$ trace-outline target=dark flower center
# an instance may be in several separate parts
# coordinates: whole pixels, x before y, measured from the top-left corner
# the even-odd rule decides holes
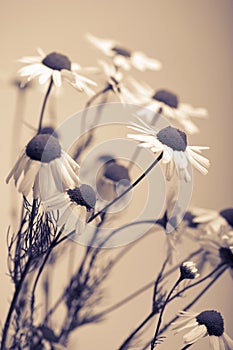
[[[212,335],[220,337],[223,334],[224,330],[224,321],[220,313],[214,310],[210,310],[202,312],[197,316],[196,315],[196,319],[199,324],[200,325],[204,325],[207,329],[207,331],[210,336]]]
[[[199,224],[193,221],[193,218],[194,220],[196,216],[191,213],[192,212],[187,211],[184,216],[183,219],[183,220],[187,222],[188,226],[192,228],[197,228]]]
[[[123,56],[127,58],[130,58],[131,56],[131,52],[127,49],[126,49],[122,47],[116,46],[112,48],[112,50],[115,54]]]
[[[40,134],[48,134],[52,135],[56,138],[58,138],[58,134],[56,132],[53,127],[52,127],[46,126],[48,127],[45,127],[40,130]]]
[[[180,267],[180,272],[182,280],[183,279],[195,279],[197,275],[196,274],[197,271],[195,267],[195,272],[194,270],[194,266],[192,267],[188,266],[184,264],[183,263]]]
[[[62,69],[71,70],[71,63],[68,57],[62,54],[56,53],[57,52],[53,52],[49,54],[42,60],[42,63],[51,69],[61,71]]]
[[[40,161],[44,163],[48,163],[57,158],[60,158],[61,154],[61,147],[57,139],[51,135],[49,134],[39,134],[32,138],[32,140],[27,144],[26,148],[26,152],[27,156],[33,160]]]
[[[185,151],[187,146],[187,138],[186,134],[178,129],[177,129],[173,127],[169,126],[160,130],[157,135],[158,140],[163,144],[166,145],[171,148],[175,151]]]
[[[152,98],[158,101],[162,102],[170,107],[175,108],[179,107],[178,106],[179,101],[177,95],[169,91],[165,90],[158,90],[152,97]]]
[[[67,192],[69,196],[71,201],[76,203],[78,205],[84,206],[88,209],[86,210],[90,210],[94,208],[96,203],[96,196],[95,192],[91,186],[84,184],[74,189],[69,189]]]
[[[220,215],[226,220],[229,225],[233,227],[233,208],[228,208],[226,209],[225,209],[221,211],[220,210]]]
[[[233,268],[233,254],[230,248],[225,247],[221,247],[219,250],[219,255],[223,263],[227,264],[230,268]]]
[[[121,180],[126,180],[130,181],[129,172],[128,174],[128,169],[121,165],[117,164],[113,162],[114,163],[107,164],[106,168],[104,172],[104,176],[109,179],[115,182],[117,182]]]

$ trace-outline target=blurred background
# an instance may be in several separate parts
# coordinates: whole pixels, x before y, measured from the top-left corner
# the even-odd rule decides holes
[[[12,293],[12,286],[7,275],[7,255],[6,234],[11,221],[11,212],[10,199],[12,188],[5,184],[5,179],[14,161],[11,156],[12,150],[17,134],[13,135],[13,124],[16,111],[18,94],[13,82],[17,69],[21,66],[17,61],[20,57],[36,55],[36,48],[41,47],[46,53],[57,51],[66,54],[74,61],[84,66],[96,66],[96,57],[101,58],[101,54],[94,50],[84,39],[85,33],[89,32],[99,37],[116,39],[126,48],[144,51],[148,56],[158,58],[163,64],[163,69],[158,72],[134,72],[134,77],[140,81],[145,81],[156,89],[166,88],[177,93],[182,102],[187,102],[197,107],[206,107],[209,113],[209,119],[197,121],[202,133],[188,138],[191,145],[209,145],[211,149],[204,154],[211,160],[211,166],[208,176],[203,176],[195,171],[192,204],[196,206],[218,210],[232,206],[233,184],[232,150],[233,146],[232,130],[233,50],[232,44],[233,28],[232,22],[233,8],[233,0],[174,0],[155,0],[135,1],[131,0],[110,2],[106,0],[92,1],[87,0],[25,1],[1,1],[0,25],[1,29],[0,83],[1,101],[1,169],[1,227],[0,270],[1,292],[0,313],[1,325],[4,321]],[[152,280],[161,266],[164,240],[162,236],[149,235],[136,243],[129,252],[116,266],[105,283],[105,296],[102,304],[103,308],[113,304]],[[150,307],[152,290],[148,290],[132,302],[108,315],[104,321],[96,325],[86,326],[73,335],[68,350],[87,350],[94,349],[109,350],[116,349],[129,334],[146,316]],[[232,328],[232,279],[228,272],[215,286],[195,307],[197,311],[208,308],[218,309],[225,316],[227,332],[233,337]],[[65,84],[63,92],[56,105],[57,118],[60,123],[73,114],[81,110],[85,105],[86,97]],[[26,108],[23,119],[33,126],[37,122],[44,91],[36,90],[28,91]],[[54,298],[65,283],[66,271],[62,262],[55,271]],[[168,341],[160,349],[181,349],[181,336],[174,337],[168,331]],[[24,124],[19,142],[22,148],[32,134],[32,130]],[[79,259],[83,248],[74,242],[74,261]],[[153,331],[155,322],[151,322],[146,334],[148,340]],[[206,340],[199,343],[193,349],[207,349]],[[180,310],[178,302],[168,314],[172,315]],[[117,254],[120,248],[115,248],[112,253]]]

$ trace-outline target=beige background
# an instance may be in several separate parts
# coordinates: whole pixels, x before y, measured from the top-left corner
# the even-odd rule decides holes
[[[1,103],[1,218],[2,222],[1,229],[0,275],[1,291],[0,316],[2,322],[5,317],[7,303],[10,299],[12,290],[7,274],[6,263],[6,233],[10,220],[10,208],[9,204],[10,188],[5,185],[5,178],[12,164],[10,157],[12,138],[12,129],[15,107],[16,91],[9,83],[20,65],[15,61],[23,55],[34,55],[36,46],[42,47],[47,53],[55,50],[65,53],[84,66],[95,65],[96,52],[84,41],[84,34],[88,31],[98,36],[116,38],[127,47],[141,50],[163,62],[163,69],[159,72],[136,73],[135,77],[146,81],[156,89],[164,87],[178,92],[183,102],[189,102],[195,106],[202,106],[208,109],[210,117],[208,121],[200,121],[201,134],[190,138],[190,144],[210,145],[211,149],[208,154],[212,164],[209,174],[205,177],[196,172],[193,199],[195,205],[216,209],[232,206],[233,183],[232,150],[233,143],[232,132],[232,106],[233,72],[232,68],[233,54],[232,41],[233,27],[232,23],[233,7],[233,0],[184,0],[106,1],[71,1],[49,1],[1,0],[0,22],[1,32],[1,62],[0,81]],[[131,251],[116,267],[107,283],[106,296],[103,306],[110,305],[149,281],[153,278],[161,263],[159,258],[162,252],[160,239],[149,236],[136,245]],[[126,306],[114,312],[102,324],[83,328],[71,341],[69,349],[89,350],[93,349],[114,350],[147,313],[150,307],[151,291]],[[217,308],[224,314],[226,321],[226,329],[232,337],[232,281],[227,274],[222,285],[220,281],[211,292],[204,298],[199,307]],[[64,94],[57,107],[60,122],[83,107],[86,99],[66,85]],[[42,96],[37,90],[28,96],[33,102],[28,104],[25,119],[35,124],[38,117]],[[32,135],[24,126],[22,144]],[[174,349],[171,340],[160,349]],[[77,255],[83,249],[76,246]],[[207,343],[203,342],[202,349],[206,348]],[[201,349],[200,344],[192,349]],[[180,308],[178,304],[174,312]],[[153,325],[148,334],[153,331]],[[179,335],[176,339],[180,341]]]

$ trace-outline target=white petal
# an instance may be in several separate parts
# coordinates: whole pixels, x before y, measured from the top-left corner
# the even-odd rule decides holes
[[[220,350],[220,345],[219,338],[216,336],[209,336],[210,346],[211,344],[211,350]]]
[[[57,165],[56,159],[50,163],[50,167],[52,172],[53,177],[56,187],[59,192],[63,192],[64,189],[61,177],[61,172],[59,168],[59,162]]]
[[[48,69],[46,72],[42,73],[39,77],[39,83],[42,85],[46,83],[51,76],[52,74],[52,70],[49,71]]]
[[[198,324],[196,320],[196,319],[192,317],[194,316],[191,316],[192,320],[191,318],[188,322],[187,318],[181,322],[176,326],[172,328],[177,331],[175,332],[177,333],[183,330],[188,328],[192,328],[198,326]]]
[[[33,189],[33,198],[36,199],[40,197],[39,192],[40,192],[39,189],[39,174],[38,172],[35,178]]]
[[[44,51],[39,47],[38,46],[37,51],[42,58],[44,58],[46,55]]]
[[[22,163],[24,163],[27,159],[25,152],[23,152],[17,161],[12,169],[8,175],[6,179],[6,183],[8,184],[13,175],[17,172],[17,176],[14,176],[15,181],[17,181],[22,172],[24,167],[22,167]]]
[[[226,343],[230,350],[233,350],[233,341],[224,331],[223,338],[225,343]]]
[[[71,71],[78,71],[82,68],[81,67],[78,63],[73,63],[75,62],[71,63]]]
[[[26,63],[30,64],[35,63],[40,63],[41,61],[41,57],[39,56],[25,56],[21,58],[18,61],[22,63]]]
[[[65,210],[61,216],[60,217],[58,221],[57,225],[61,227],[61,226],[66,225],[69,219],[72,214],[72,210],[70,206],[68,204]]]
[[[183,336],[184,342],[187,344],[191,344],[202,338],[206,335],[207,330],[205,326],[203,325],[199,325],[197,326],[189,332]]]
[[[73,168],[66,157],[62,157],[62,161],[64,164],[64,165],[73,181],[74,185],[74,186],[78,186],[79,182],[79,179]]]
[[[115,57],[114,55],[113,61],[116,66],[121,68],[127,71],[130,70],[131,66],[128,59],[120,55],[116,55]]]
[[[24,177],[19,186],[19,192],[23,193],[26,197],[32,189],[37,174],[41,165],[41,163],[37,161],[31,161],[30,164],[28,171],[25,173]]]
[[[197,153],[192,150],[192,147],[189,147],[188,154],[189,152],[189,156],[190,155],[201,164],[206,167],[209,167],[210,165],[210,161],[205,157]]]
[[[131,59],[134,66],[136,68],[139,70],[144,71],[147,69],[154,70],[159,70],[162,68],[162,64],[158,60],[147,57],[144,53],[140,52],[133,52]]]
[[[109,39],[106,39],[98,38],[93,35],[89,33],[88,33],[85,35],[87,40],[98,49],[99,49],[105,54],[109,56],[112,56],[112,52],[111,49],[118,44],[117,43],[117,42],[113,40]]]
[[[44,71],[43,65],[39,63],[37,64],[33,64],[26,66],[22,67],[18,72],[21,76],[30,76],[28,75],[36,76],[42,74]]]
[[[53,70],[53,79],[55,86],[60,87],[61,87],[62,83],[61,79],[61,75],[60,71],[56,70]]]
[[[65,206],[66,206],[68,202],[68,198],[66,194],[64,193],[60,193],[55,195],[51,197],[50,197],[44,201],[44,204],[47,210],[51,210],[60,209]]]
[[[83,233],[85,229],[86,223],[87,211],[85,206],[81,206],[80,209],[80,215],[78,220],[77,221],[75,229],[77,234],[79,235]]]

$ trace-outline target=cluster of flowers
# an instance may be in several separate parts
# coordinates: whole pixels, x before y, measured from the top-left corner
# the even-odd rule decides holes
[[[108,39],[100,39],[88,33],[87,38],[92,45],[103,53],[111,62],[99,60],[99,68],[82,68],[78,63],[72,63],[68,57],[56,52],[46,54],[38,48],[38,56],[23,57],[20,62],[27,64],[19,70],[22,86],[36,78],[41,85],[50,82],[50,86],[54,85],[59,88],[65,80],[79,91],[84,92],[91,97],[100,94],[93,89],[97,84],[92,80],[82,75],[82,72],[97,74],[103,72],[105,76],[105,85],[102,92],[112,91],[119,99],[123,103],[135,104],[142,107],[139,111],[135,122],[127,126],[136,133],[128,134],[129,138],[139,142],[139,146],[147,148],[161,157],[162,161],[166,167],[166,179],[170,181],[176,172],[182,180],[189,182],[191,178],[189,167],[190,163],[202,173],[207,174],[210,161],[200,153],[209,147],[188,145],[187,134],[193,134],[199,131],[192,118],[206,118],[208,112],[203,108],[194,108],[189,104],[180,102],[178,96],[172,92],[162,89],[156,91],[144,83],[140,83],[129,77],[125,78],[125,71],[135,68],[140,71],[161,69],[162,65],[158,60],[148,57],[142,52],[128,50],[115,41]],[[37,133],[27,144],[7,178],[7,183],[13,178],[16,186],[23,196],[41,200],[44,204],[46,210],[60,210],[61,212],[57,225],[65,228],[70,232],[74,231],[80,235],[96,211],[96,192],[90,185],[81,183],[79,177],[79,166],[71,156],[63,150],[56,132],[47,128],[40,127]],[[192,232],[196,230],[202,233],[197,237],[205,252],[213,263],[222,263],[233,269],[233,209],[224,210],[219,213],[195,208],[185,215],[188,229]],[[209,335],[212,350],[233,349],[232,341],[224,332],[223,318],[217,311],[209,310],[197,314],[184,312],[179,315],[185,319],[175,326],[178,331],[189,327],[194,329],[184,336],[185,343],[192,344],[205,335]],[[103,175],[107,183],[111,185],[122,179],[130,180],[128,169],[111,160],[107,165]],[[198,277],[196,268],[189,262],[182,265],[181,274],[184,278],[190,279]],[[174,126],[167,126],[159,130],[154,127],[159,117],[165,117],[175,125],[179,125],[184,131]],[[101,221],[100,216],[96,216],[93,221],[96,225]]]

